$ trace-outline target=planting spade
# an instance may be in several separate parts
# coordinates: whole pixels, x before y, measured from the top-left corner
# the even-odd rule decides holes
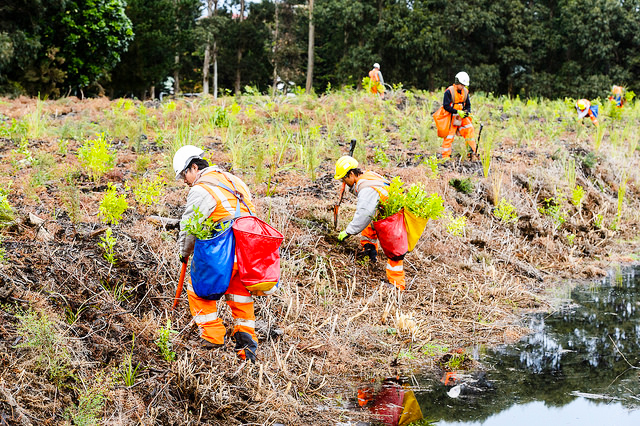
[[[188,256],[187,256],[182,264],[179,279],[178,285],[176,290],[176,294],[172,308],[172,312],[174,310],[178,303],[179,302],[182,291],[188,263]]]
[[[335,203],[333,210],[334,210],[334,230],[337,229],[338,223],[338,215],[339,207],[343,199],[345,190],[346,189],[346,185],[343,181],[339,194],[339,201],[336,205]],[[349,156],[353,157],[353,154],[355,149],[356,143],[356,139],[352,139],[350,143],[350,145]]]

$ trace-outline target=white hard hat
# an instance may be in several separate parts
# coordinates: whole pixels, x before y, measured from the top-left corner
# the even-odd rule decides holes
[[[455,75],[456,80],[458,81],[465,86],[468,86],[469,84],[469,76],[466,72],[462,71]]]
[[[180,179],[180,174],[186,169],[191,161],[196,158],[201,158],[204,153],[202,149],[192,145],[186,145],[177,150],[173,158],[173,168],[176,175],[176,179]]]
[[[378,68],[379,70],[380,66],[379,63],[374,63],[373,67],[376,68]]]

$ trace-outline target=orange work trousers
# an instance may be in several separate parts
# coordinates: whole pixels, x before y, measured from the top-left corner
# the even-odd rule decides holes
[[[457,116],[453,116],[448,135],[444,138],[442,148],[442,158],[450,158],[452,151],[452,147],[455,135],[459,135],[465,138],[465,144],[475,153],[477,153],[477,148],[474,136],[475,136],[471,118],[467,117],[461,120],[461,124],[458,126],[453,124]]]
[[[386,275],[389,282],[401,290],[405,290],[405,276],[403,266],[403,260],[395,261],[387,258]],[[377,234],[370,224],[361,232],[361,240],[360,242],[363,247],[367,244],[372,244],[378,252]]]
[[[248,344],[255,343],[256,349],[258,340],[255,334],[255,319],[253,299],[251,294],[240,281],[237,271],[237,263],[235,263],[229,287],[224,296],[227,303],[231,310],[234,321],[234,328],[230,336],[234,337],[237,333],[241,333],[244,341],[248,338],[253,341]],[[195,293],[190,280],[189,281],[187,292],[191,314],[200,330],[202,338],[214,344],[223,344],[226,332],[222,319],[218,317],[218,308],[217,301],[199,298]],[[236,349],[240,349],[238,343]],[[237,337],[235,342],[239,343]]]

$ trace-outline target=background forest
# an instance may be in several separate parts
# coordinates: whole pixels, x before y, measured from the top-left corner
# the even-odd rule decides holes
[[[640,0],[464,0],[263,0],[256,2],[233,0],[4,0],[0,6],[0,94],[57,97],[70,95],[150,98],[171,92],[239,93],[244,90],[266,92],[280,79],[320,92],[347,85],[359,85],[375,61],[380,63],[386,82],[431,91],[450,84],[456,72],[463,69],[470,74],[472,90],[530,97],[605,97],[614,83],[640,92]]]

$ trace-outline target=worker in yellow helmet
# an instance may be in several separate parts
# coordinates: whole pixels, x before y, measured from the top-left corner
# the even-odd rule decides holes
[[[597,128],[599,125],[597,118],[598,114],[598,109],[597,105],[591,105],[590,101],[586,99],[581,99],[576,102],[576,108],[578,115],[578,120],[582,120],[584,118],[588,116]]]
[[[375,215],[379,202],[388,199],[388,191],[389,181],[379,174],[372,171],[361,171],[358,167],[358,162],[353,157],[343,156],[336,162],[334,178],[342,181],[351,188],[358,198],[356,213],[346,229],[341,232],[338,237],[338,241],[344,241],[347,237],[361,233],[361,244],[365,253],[373,263],[377,260],[378,235],[371,225],[372,219]],[[405,277],[403,267],[403,260],[397,260],[387,259],[386,274],[388,281],[402,291],[405,287]]]

